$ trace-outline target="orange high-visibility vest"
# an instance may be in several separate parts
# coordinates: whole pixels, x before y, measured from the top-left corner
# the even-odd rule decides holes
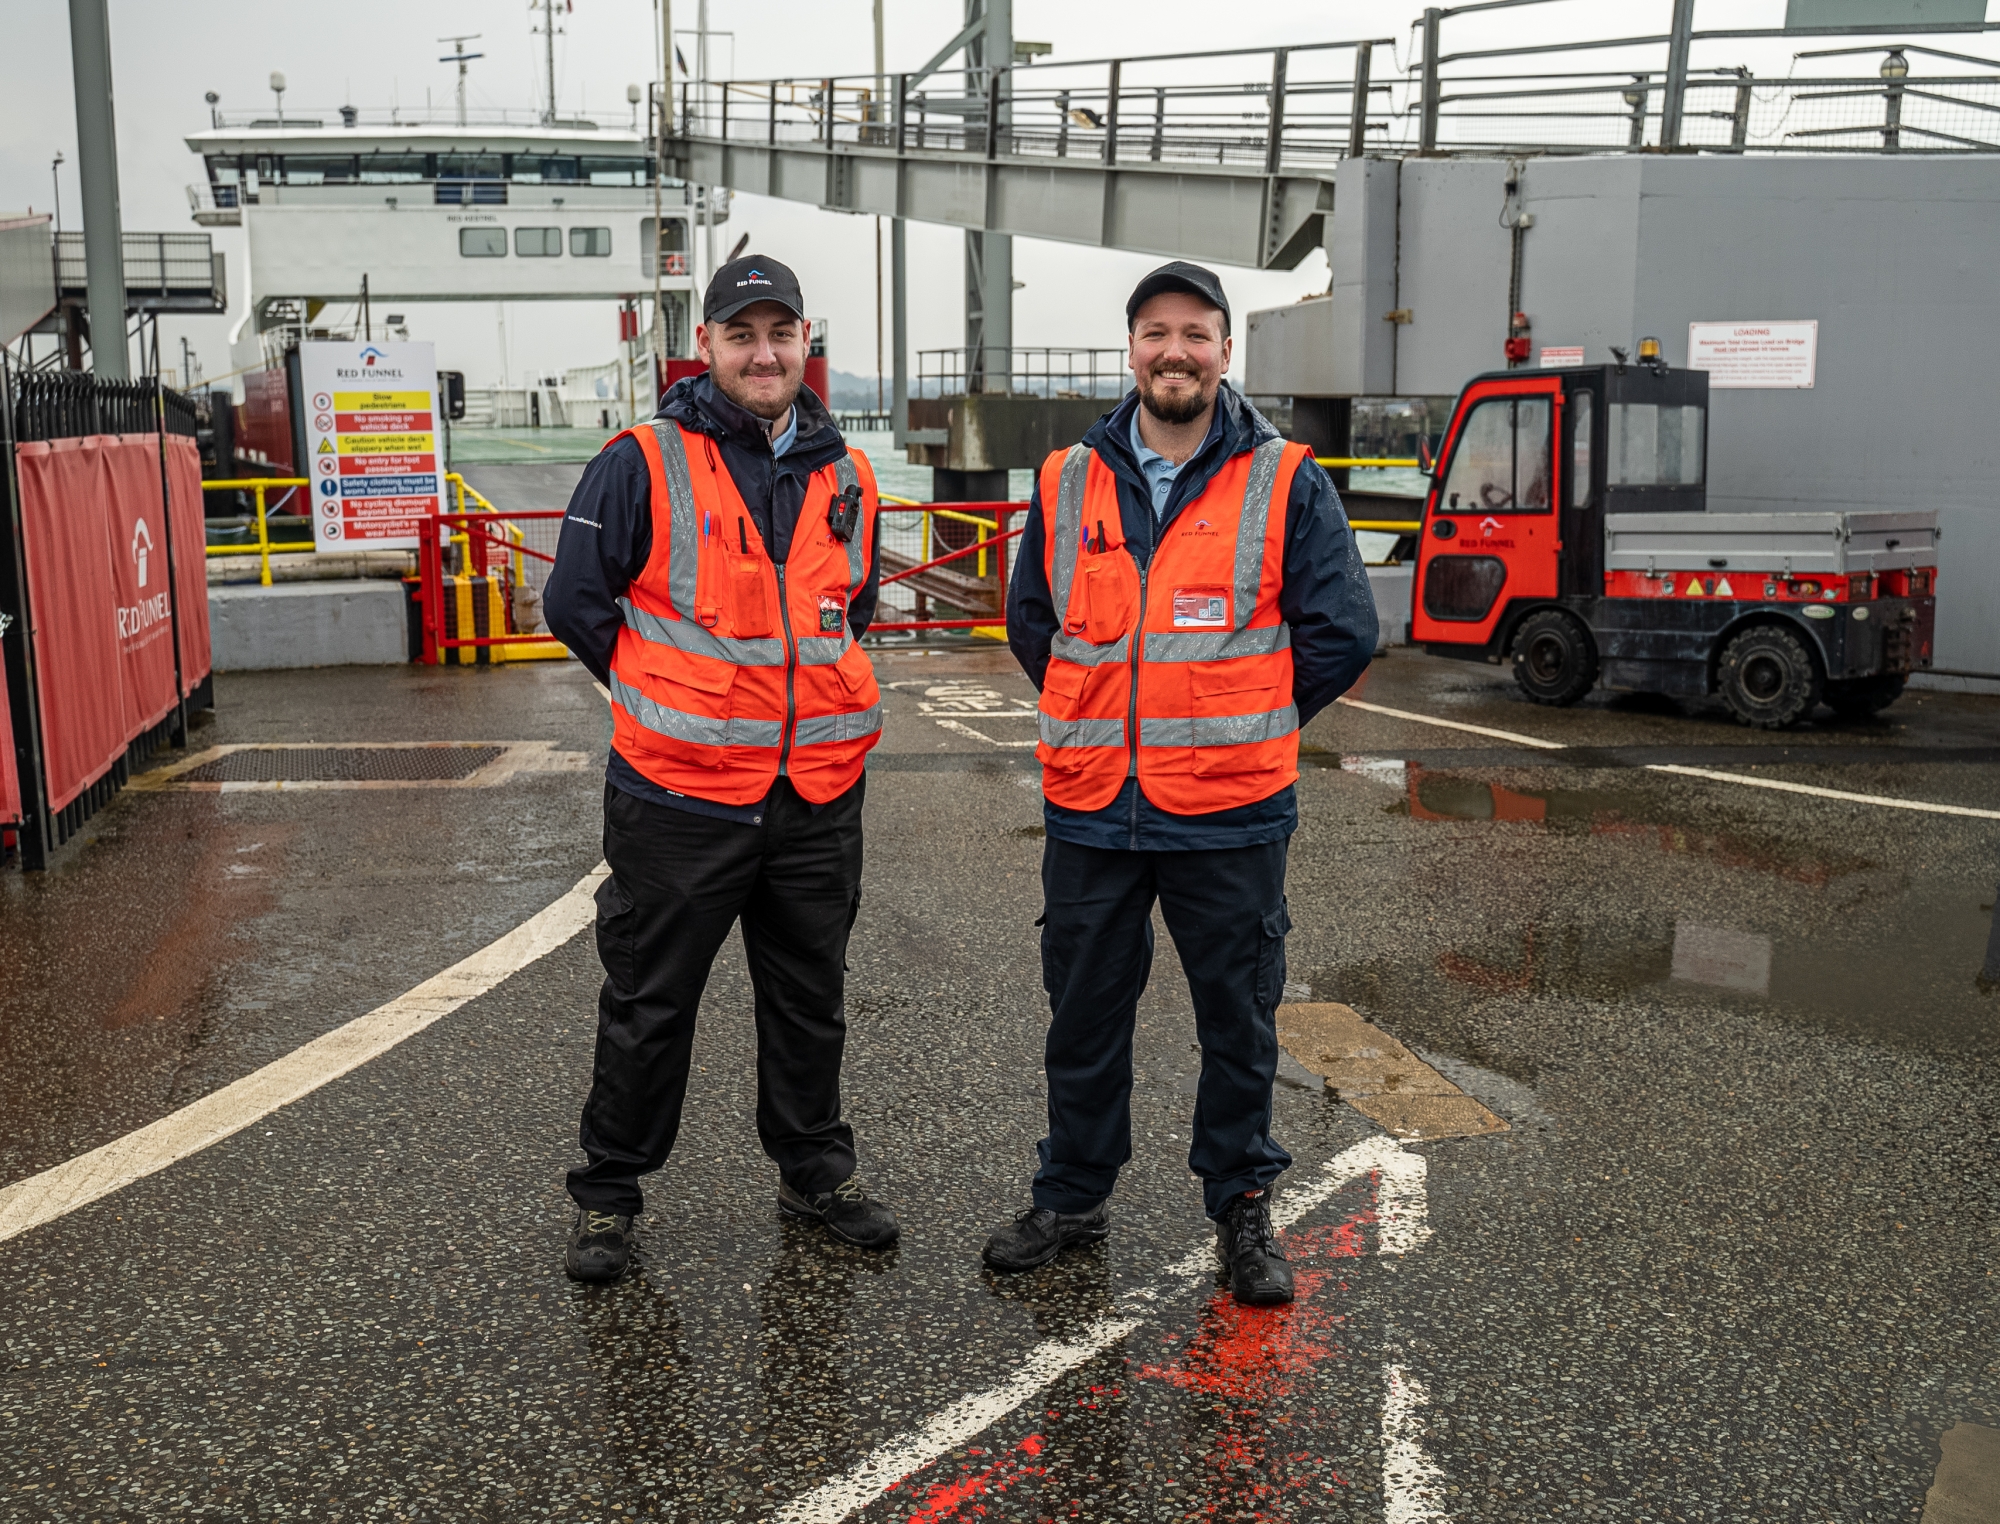
[[[615,748],[638,772],[668,790],[727,804],[750,805],[763,799],[780,773],[811,803],[829,802],[855,784],[881,731],[880,696],[869,660],[852,638],[847,609],[866,581],[874,547],[879,503],[867,459],[856,451],[811,476],[786,563],[775,564],[713,442],[663,419],[624,431],[637,441],[650,469],[653,536],[649,561],[620,602],[625,618],[610,662]],[[840,542],[827,527],[827,511],[835,495],[857,482],[863,491],[861,519],[850,541]]]
[[[1172,814],[1205,814],[1264,800],[1297,779],[1297,726],[1289,629],[1279,610],[1287,500],[1307,447],[1273,439],[1229,460],[1167,527],[1145,571],[1124,548],[1115,474],[1083,444],[1047,458],[1040,479],[1047,578],[1060,621],[1041,692],[1039,749],[1045,797],[1064,808],[1095,811],[1113,802],[1127,776],[1136,776],[1146,799]]]

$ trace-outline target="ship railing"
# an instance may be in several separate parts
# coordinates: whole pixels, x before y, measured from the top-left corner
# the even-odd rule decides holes
[[[1392,38],[944,71],[924,78],[908,74],[685,82],[676,104],[681,135],[720,143],[978,157],[1320,171],[1354,154],[1564,154],[1650,150],[1737,153],[1961,153],[2000,150],[2000,60],[1933,46],[1939,34],[2000,30],[1996,21],[1693,29],[1691,6],[1673,6],[1681,24],[1659,32],[1576,35],[1523,45],[1512,19],[1475,15],[1559,0],[1484,0],[1422,13],[1408,53]],[[1824,73],[1815,60],[1866,55],[1867,73]],[[1794,38],[1830,44],[1788,50]]]

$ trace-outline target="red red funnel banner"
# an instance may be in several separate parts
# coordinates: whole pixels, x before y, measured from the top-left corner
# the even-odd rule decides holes
[[[22,817],[11,717],[4,671],[0,671],[0,823],[18,823]]]
[[[181,435],[169,435],[166,440],[167,471],[176,558],[175,594],[179,610],[183,689],[189,695],[209,674],[212,662],[205,550],[206,538],[199,449],[195,439]]]
[[[168,519],[163,510],[159,435],[102,435],[19,444],[17,453],[50,809],[61,810],[114,765],[131,740],[163,719],[175,705],[173,629],[176,581],[181,601],[183,676],[189,688],[207,674],[208,641],[199,468],[192,440],[168,440],[176,578],[169,579]]]

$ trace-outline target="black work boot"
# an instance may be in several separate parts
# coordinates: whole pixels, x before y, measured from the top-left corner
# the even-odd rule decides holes
[[[566,1274],[573,1280],[589,1282],[610,1282],[619,1279],[627,1270],[630,1258],[632,1217],[579,1207],[574,1228],[568,1243],[565,1259]]]
[[[1239,1304],[1262,1306],[1289,1303],[1294,1297],[1293,1271],[1278,1245],[1270,1220],[1271,1193],[1268,1189],[1254,1194],[1241,1194],[1231,1199],[1223,1217],[1216,1222],[1218,1254],[1230,1275],[1232,1295]]]
[[[1068,1246],[1100,1241],[1109,1234],[1108,1200],[1087,1213],[1061,1213],[1033,1206],[1017,1214],[1011,1223],[1001,1226],[990,1235],[981,1258],[992,1270],[1015,1274],[1047,1263]]]
[[[825,1193],[805,1194],[780,1181],[779,1209],[788,1216],[822,1223],[835,1238],[860,1248],[876,1251],[892,1248],[901,1236],[898,1218],[888,1206],[869,1198],[855,1177],[851,1177]]]

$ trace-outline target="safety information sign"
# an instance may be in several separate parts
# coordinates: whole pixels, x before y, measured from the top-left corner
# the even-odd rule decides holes
[[[1710,389],[1811,389],[1815,385],[1817,321],[1764,321],[1760,322],[1693,322],[1689,324],[1688,369],[1708,371]]]
[[[420,520],[440,512],[441,463],[436,423],[436,375],[433,345],[424,342],[364,343],[308,342],[300,347],[300,373],[304,392],[306,439],[317,550],[416,548]]]

